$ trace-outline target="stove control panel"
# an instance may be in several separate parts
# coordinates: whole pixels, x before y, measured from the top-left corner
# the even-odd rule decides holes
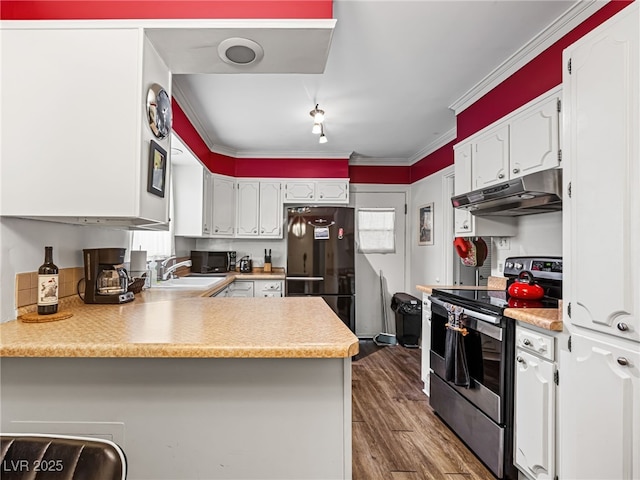
[[[562,280],[562,257],[532,257],[510,257],[505,260],[504,269],[503,273],[505,277],[517,277],[523,271],[529,271],[537,278],[542,278],[558,280]]]

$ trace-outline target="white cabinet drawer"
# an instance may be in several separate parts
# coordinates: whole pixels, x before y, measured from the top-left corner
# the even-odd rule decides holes
[[[538,355],[551,361],[555,361],[554,344],[554,337],[533,331],[518,325],[516,328],[516,346],[522,349]]]
[[[283,281],[260,280],[256,280],[254,283],[254,291],[256,297],[279,297],[283,296]]]

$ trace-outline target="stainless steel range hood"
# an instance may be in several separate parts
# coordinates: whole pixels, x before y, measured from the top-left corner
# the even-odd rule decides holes
[[[452,197],[451,201],[454,207],[470,211],[473,215],[482,216],[486,215],[495,216],[517,216],[558,211],[562,209],[562,169],[549,169],[527,175],[492,186]]]

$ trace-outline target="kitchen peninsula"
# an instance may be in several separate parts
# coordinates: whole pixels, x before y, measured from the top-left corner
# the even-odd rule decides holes
[[[351,357],[358,352],[358,339],[320,298],[208,298],[193,292],[159,292],[152,289],[125,305],[81,305],[71,308],[74,317],[56,322],[31,324],[15,320],[0,325],[1,385],[1,425],[3,432],[47,432],[104,436],[121,444],[128,457],[130,479],[260,479],[351,478]]]

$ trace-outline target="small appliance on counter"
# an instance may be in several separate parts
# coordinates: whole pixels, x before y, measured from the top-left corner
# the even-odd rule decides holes
[[[242,257],[239,262],[239,269],[241,273],[251,273],[252,271],[252,261],[248,255],[243,257]]]
[[[224,273],[236,270],[236,251],[201,251],[191,250],[190,257],[192,263],[191,268],[192,274],[205,274]]]
[[[126,248],[99,248],[97,249],[83,249],[84,267],[84,278],[79,281],[78,290],[80,294],[80,284],[84,283],[84,295],[80,295],[86,304],[119,304],[134,301],[134,293],[129,291],[129,277],[124,266]]]

